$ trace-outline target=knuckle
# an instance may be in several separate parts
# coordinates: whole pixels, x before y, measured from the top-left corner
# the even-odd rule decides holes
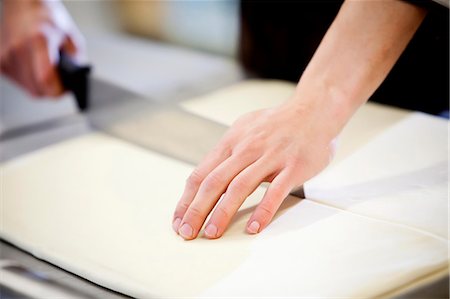
[[[260,143],[256,141],[246,141],[237,145],[233,151],[233,155],[234,154],[241,157],[245,159],[248,158],[253,157],[259,153],[261,151],[262,147]]]
[[[45,41],[46,37],[44,31],[39,28],[37,28],[33,30],[29,33],[28,40],[34,44],[39,44]]]
[[[201,175],[200,171],[196,169],[196,170],[193,171],[187,179],[186,182],[187,186],[192,188],[193,187],[198,187],[201,183],[203,179],[203,175]]]
[[[33,29],[22,36],[16,39],[13,39],[9,44],[7,48],[8,52],[12,53],[19,52],[26,49],[30,46],[35,47],[41,45],[45,42],[45,38],[46,38],[44,34],[41,30],[37,29]]]
[[[252,136],[248,141],[246,145],[246,149],[253,152],[258,151],[262,148],[264,147],[264,142],[265,142],[263,138],[257,135],[258,136]]]
[[[286,188],[283,185],[279,184],[274,184],[272,183],[269,188],[270,188],[269,196],[267,197],[267,201],[270,203],[280,200],[285,197],[286,192]]]
[[[288,166],[293,167],[298,167],[304,164],[304,162],[301,156],[297,154],[292,154],[294,155],[289,155],[287,158],[287,162]]]
[[[249,142],[245,147],[245,151],[250,155],[256,154],[257,153],[261,150],[262,146],[260,142],[256,140],[257,141]]]
[[[240,194],[245,192],[249,185],[246,179],[241,178],[235,180],[230,184],[229,189],[232,194],[237,195],[235,194]]]
[[[236,133],[230,130],[229,129],[214,147],[212,151],[218,155],[220,155],[222,152],[227,153],[231,153],[231,149],[234,143],[235,138],[236,140]]]
[[[15,53],[19,52],[21,49],[25,47],[25,42],[22,40],[17,40],[19,41],[14,41],[9,44],[3,51],[3,56],[7,58],[11,58],[14,54]]]
[[[220,175],[216,173],[210,173],[206,178],[203,183],[203,187],[205,192],[208,192],[216,190],[221,189],[225,183],[224,178]]]
[[[180,202],[177,207],[175,213],[177,215],[183,214],[189,207],[189,204],[184,202]]]
[[[37,73],[37,75],[36,79],[38,84],[43,87],[48,87],[52,84],[55,77],[53,73],[54,70],[53,69],[50,65],[47,65],[47,66]]]
[[[220,219],[230,219],[231,217],[232,216],[230,211],[226,208],[220,205],[216,207],[215,213],[216,217]]]
[[[303,167],[293,167],[286,169],[287,172],[289,176],[294,184],[295,185],[303,183],[306,180],[305,175],[307,174],[306,170],[305,172],[306,166]]]
[[[185,217],[188,217],[190,219],[197,219],[203,216],[202,210],[195,206],[190,206],[186,213]]]
[[[272,218],[272,217],[274,213],[273,208],[267,204],[261,203],[258,208],[258,210],[259,218],[262,220],[267,221]]]

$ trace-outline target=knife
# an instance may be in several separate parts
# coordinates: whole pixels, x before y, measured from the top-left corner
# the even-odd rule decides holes
[[[80,65],[75,62],[68,54],[63,51],[60,51],[60,57],[59,62],[57,67],[60,78],[63,86],[65,90],[71,91],[74,95],[79,111],[83,112],[88,108],[89,102],[89,76],[91,69],[91,65]]]
[[[111,83],[95,78],[91,78],[89,89],[89,109],[85,109],[83,113],[76,113],[10,129],[0,133],[0,161],[9,160],[27,152],[36,150],[68,138],[80,135],[80,127],[87,127],[83,132],[94,131],[100,131],[148,149],[190,164],[197,164],[201,159],[214,145],[228,128],[224,125],[183,110],[177,103],[162,103],[132,92]]]

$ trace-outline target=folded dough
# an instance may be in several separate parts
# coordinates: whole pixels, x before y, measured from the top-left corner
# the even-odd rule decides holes
[[[417,113],[406,118],[394,126],[346,159],[309,181],[304,187],[308,198],[357,213],[402,224],[419,229],[446,239],[448,238],[448,170],[447,121],[439,118]]]
[[[355,154],[310,182],[306,189],[313,199],[300,201],[292,196],[287,198],[270,226],[256,237],[244,234],[244,225],[265,190],[261,187],[244,203],[227,232],[221,239],[211,241],[201,238],[185,242],[171,230],[171,216],[192,167],[182,163],[101,134],[91,134],[61,143],[1,165],[0,176],[2,187],[0,200],[1,218],[1,237],[48,261],[108,288],[139,298],[184,296],[201,297],[240,296],[271,297],[287,296],[302,297],[367,297],[380,296],[434,274],[447,271],[447,241],[443,220],[445,216],[442,198],[444,189],[442,181],[446,174],[442,166],[441,136],[443,123],[421,116],[413,116],[378,138]],[[290,83],[250,81],[184,104],[185,109],[227,124],[244,112],[276,105],[289,98],[295,88]],[[342,143],[345,150],[338,154],[338,162],[390,125],[405,117],[404,112],[371,105],[362,108],[343,133]],[[414,142],[414,136],[424,137]]]

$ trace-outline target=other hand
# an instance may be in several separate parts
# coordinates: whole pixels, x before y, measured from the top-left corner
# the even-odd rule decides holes
[[[57,66],[59,59],[59,51],[63,50],[76,59],[81,60],[84,54],[84,40],[63,5],[58,1],[22,0],[5,0],[3,3],[1,29],[0,64],[2,72],[23,87],[31,94],[35,96],[60,96],[64,90],[58,75]]]

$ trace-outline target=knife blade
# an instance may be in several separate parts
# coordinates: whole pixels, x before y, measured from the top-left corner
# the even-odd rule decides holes
[[[91,86],[89,98],[89,108],[82,113],[75,113],[67,116],[55,118],[37,123],[25,125],[7,130],[0,134],[0,140],[2,147],[2,151],[7,153],[6,157],[2,152],[2,160],[14,158],[14,151],[25,154],[26,150],[13,148],[16,144],[10,141],[19,138],[23,139],[31,136],[58,129],[83,126],[88,126],[90,131],[100,131],[148,149],[191,164],[197,164],[200,160],[212,147],[226,130],[226,126],[185,111],[175,103],[163,103],[157,102],[100,79],[91,78]],[[49,138],[48,142],[44,139],[38,142],[38,146],[34,147],[25,142],[31,151],[58,142],[58,138]],[[71,134],[70,130],[62,135],[62,139],[70,138]],[[73,136],[79,136],[78,129]]]

